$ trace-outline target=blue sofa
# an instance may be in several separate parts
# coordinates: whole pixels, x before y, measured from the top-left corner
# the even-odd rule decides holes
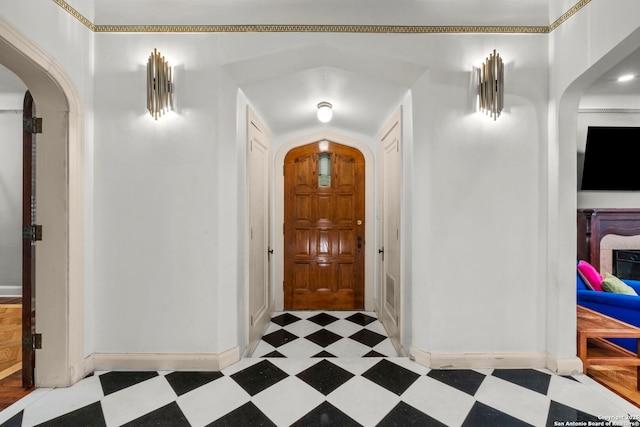
[[[577,280],[577,304],[632,325],[640,328],[640,296],[627,295],[595,291],[588,288],[583,281],[580,275],[576,274]],[[615,343],[635,353],[637,352],[637,339],[611,339],[610,341]],[[640,295],[640,281],[622,280],[630,286]]]

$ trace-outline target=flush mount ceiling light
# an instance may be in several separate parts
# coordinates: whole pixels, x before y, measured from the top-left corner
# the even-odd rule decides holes
[[[632,80],[635,76],[632,74],[629,74],[621,76],[618,79],[619,82],[624,82]]]
[[[478,84],[479,106],[480,110],[486,114],[493,117],[495,121],[503,109],[504,91],[504,69],[503,62],[499,54],[494,50],[486,60],[478,71]]]
[[[165,58],[155,49],[148,58],[147,71],[147,106],[150,113],[156,120],[165,113],[173,109],[173,93],[172,70]]]
[[[329,122],[332,118],[332,106],[333,105],[328,102],[320,102],[317,106],[318,108],[317,113],[317,117],[320,122],[325,123]]]

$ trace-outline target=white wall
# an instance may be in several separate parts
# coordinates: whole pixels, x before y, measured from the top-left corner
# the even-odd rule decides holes
[[[237,345],[236,317],[238,276],[237,169],[235,111],[236,88],[225,83],[218,66],[216,37],[208,35],[101,35],[97,40],[96,79],[102,83],[96,89],[96,166],[95,183],[96,313],[96,352],[217,352]],[[156,47],[174,67],[176,111],[155,121],[146,110],[146,60]]]
[[[194,34],[97,34],[96,77],[96,167],[96,352],[217,352],[239,344],[245,324],[237,323],[243,277],[244,132],[238,118],[237,89],[221,69],[224,62],[313,43],[321,36],[325,43],[381,54],[431,67],[431,72],[412,88],[413,127],[406,159],[406,170],[415,172],[411,193],[405,194],[405,230],[413,244],[406,260],[408,295],[412,296],[410,331],[414,344],[436,351],[545,351],[537,329],[545,309],[540,300],[539,272],[522,273],[538,255],[538,189],[540,162],[539,144],[546,133],[545,112],[547,40],[545,36],[447,35],[388,37],[377,35],[255,34],[226,35]],[[473,113],[473,71],[494,47],[504,56],[507,66],[507,110],[497,122]],[[144,110],[144,62],[152,48],[158,48],[176,68],[177,114],[153,122]],[[274,135],[274,151],[288,136]]]
[[[21,266],[22,258],[22,112],[24,95],[1,93],[0,98],[0,296],[21,296],[22,272]]]
[[[544,62],[547,50],[547,37],[529,36],[472,36],[452,37],[441,36],[428,40],[423,50],[439,57],[430,59],[430,71],[412,88],[414,119],[413,166],[414,170],[412,231],[413,247],[413,342],[416,347],[438,353],[528,352],[546,350],[538,328],[545,316],[545,308],[540,299],[544,293],[539,270],[530,267],[537,264],[539,246],[546,244],[537,237],[541,225],[538,212],[540,200],[540,145],[545,140],[546,124],[545,114],[547,82]],[[497,49],[505,62],[505,110],[497,122],[475,111],[472,68],[479,66],[492,49]]]
[[[380,35],[376,34],[91,34],[47,0],[3,3],[0,10],[63,64],[86,102],[87,190],[88,235],[92,238],[87,247],[87,352],[220,352],[240,344],[243,326],[238,319],[243,273],[244,206],[242,128],[239,124],[237,88],[222,69],[223,63],[315,43],[334,44],[424,65],[429,71],[410,88],[413,129],[410,139],[411,157],[405,156],[406,173],[413,178],[404,195],[405,232],[411,234],[411,249],[407,250],[405,286],[410,288],[411,345],[437,353],[500,352],[550,352],[561,358],[575,357],[575,294],[571,271],[575,256],[575,120],[572,124],[574,140],[561,145],[560,99],[566,88],[596,61],[635,29],[640,6],[636,0],[615,0],[617,9],[593,1],[551,35],[467,34]],[[506,110],[496,122],[474,112],[473,70],[495,48],[506,62]],[[175,67],[177,113],[154,122],[145,111],[145,59],[157,47]],[[552,63],[552,81],[549,87],[547,61]],[[95,109],[95,129],[91,126],[92,105]]]

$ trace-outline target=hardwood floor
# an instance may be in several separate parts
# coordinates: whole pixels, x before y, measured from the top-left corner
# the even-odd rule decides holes
[[[22,388],[22,371],[18,370],[4,379],[0,380],[0,411],[5,409],[35,389],[34,387],[27,389]]]
[[[627,367],[605,366],[592,366],[588,368],[587,374],[600,383],[627,400],[639,407],[640,407],[640,391],[636,389],[637,381],[636,368],[628,366]]]
[[[10,368],[16,364],[21,362],[22,358],[22,304],[0,304],[0,372]]]
[[[0,297],[0,411],[6,408],[31,392],[35,388],[25,389],[22,386],[22,353],[21,348],[22,338],[22,306],[20,297]]]

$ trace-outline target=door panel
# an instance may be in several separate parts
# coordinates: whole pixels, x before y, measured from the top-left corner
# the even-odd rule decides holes
[[[22,250],[22,330],[23,340],[28,336],[32,336],[35,332],[35,242],[28,239],[23,239]],[[35,224],[36,219],[35,192],[35,159],[34,155],[35,143],[35,135],[24,130],[23,135],[23,229]],[[22,353],[22,380],[24,389],[34,386],[35,352],[33,346],[23,346]],[[30,119],[36,115],[34,102],[31,93],[27,92],[24,99],[23,112],[23,119]]]
[[[365,196],[364,173],[364,157],[358,150],[336,143],[329,143],[328,150],[320,151],[318,143],[292,149],[285,158],[285,261],[284,308],[294,310],[317,309],[364,309],[364,200]]]
[[[381,219],[381,240],[380,287],[379,317],[393,342],[399,347],[400,339],[401,275],[401,222],[402,156],[401,144],[402,140],[401,112],[398,112],[386,126],[381,137],[379,151],[381,157],[379,174],[381,182],[380,209]]]
[[[269,253],[270,240],[269,232],[269,163],[270,138],[266,129],[249,109],[247,115],[247,179],[249,230],[249,270],[248,287],[249,335],[248,349],[249,353],[256,346],[269,323],[271,315],[270,304],[271,294],[269,262],[270,258]]]

